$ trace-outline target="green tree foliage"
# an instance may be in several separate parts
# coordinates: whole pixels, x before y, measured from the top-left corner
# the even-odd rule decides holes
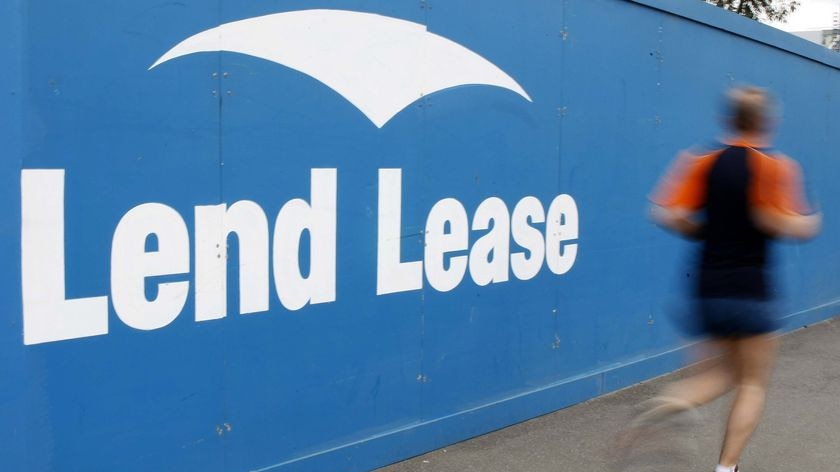
[[[787,17],[796,10],[800,4],[800,0],[705,0],[706,2],[755,20],[786,21]]]

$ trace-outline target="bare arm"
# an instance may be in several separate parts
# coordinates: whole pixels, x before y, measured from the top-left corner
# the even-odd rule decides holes
[[[784,213],[771,209],[762,208],[753,210],[752,215],[754,223],[763,231],[769,234],[777,237],[804,240],[810,239],[817,235],[820,230],[822,222],[822,215],[819,213],[809,215],[789,214]]]
[[[812,238],[819,232],[822,221],[821,213],[811,214],[810,206],[805,198],[802,171],[797,163],[784,155],[778,155],[772,168],[773,172],[763,177],[770,181],[770,190],[765,198],[752,208],[751,214],[754,224],[760,229],[770,235],[778,237],[804,240]]]
[[[651,219],[658,225],[664,228],[688,237],[698,237],[702,230],[702,225],[695,217],[695,212],[682,208],[670,208],[657,205],[651,205],[650,212]]]

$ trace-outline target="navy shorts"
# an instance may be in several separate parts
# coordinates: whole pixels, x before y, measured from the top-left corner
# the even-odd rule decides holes
[[[698,327],[701,331],[697,334],[718,337],[745,337],[771,333],[781,328],[781,322],[774,302],[767,300],[759,300],[752,298],[701,298],[696,301],[695,312]]]
[[[782,326],[774,301],[745,298],[700,298],[695,300],[690,333],[697,336],[728,337],[746,337],[774,332]]]

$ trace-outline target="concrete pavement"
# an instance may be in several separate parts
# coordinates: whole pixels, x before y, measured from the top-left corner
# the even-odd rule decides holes
[[[720,445],[729,400],[727,396],[699,409],[699,421],[679,421],[665,434],[636,448],[630,457],[615,462],[610,445],[613,434],[624,426],[638,403],[653,396],[668,382],[688,374],[684,370],[585,403],[403,462],[378,470],[382,472],[560,472],[651,471],[709,472],[714,470]],[[785,472],[789,471],[840,472],[840,318],[796,331],[783,337],[780,354],[770,391],[765,416],[743,458],[741,472]]]

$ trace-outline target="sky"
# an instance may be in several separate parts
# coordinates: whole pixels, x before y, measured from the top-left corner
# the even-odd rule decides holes
[[[812,29],[829,29],[832,25],[832,20],[833,14],[840,11],[840,0],[800,0],[800,5],[796,12],[791,15],[786,23],[767,23],[786,31],[800,31]]]

